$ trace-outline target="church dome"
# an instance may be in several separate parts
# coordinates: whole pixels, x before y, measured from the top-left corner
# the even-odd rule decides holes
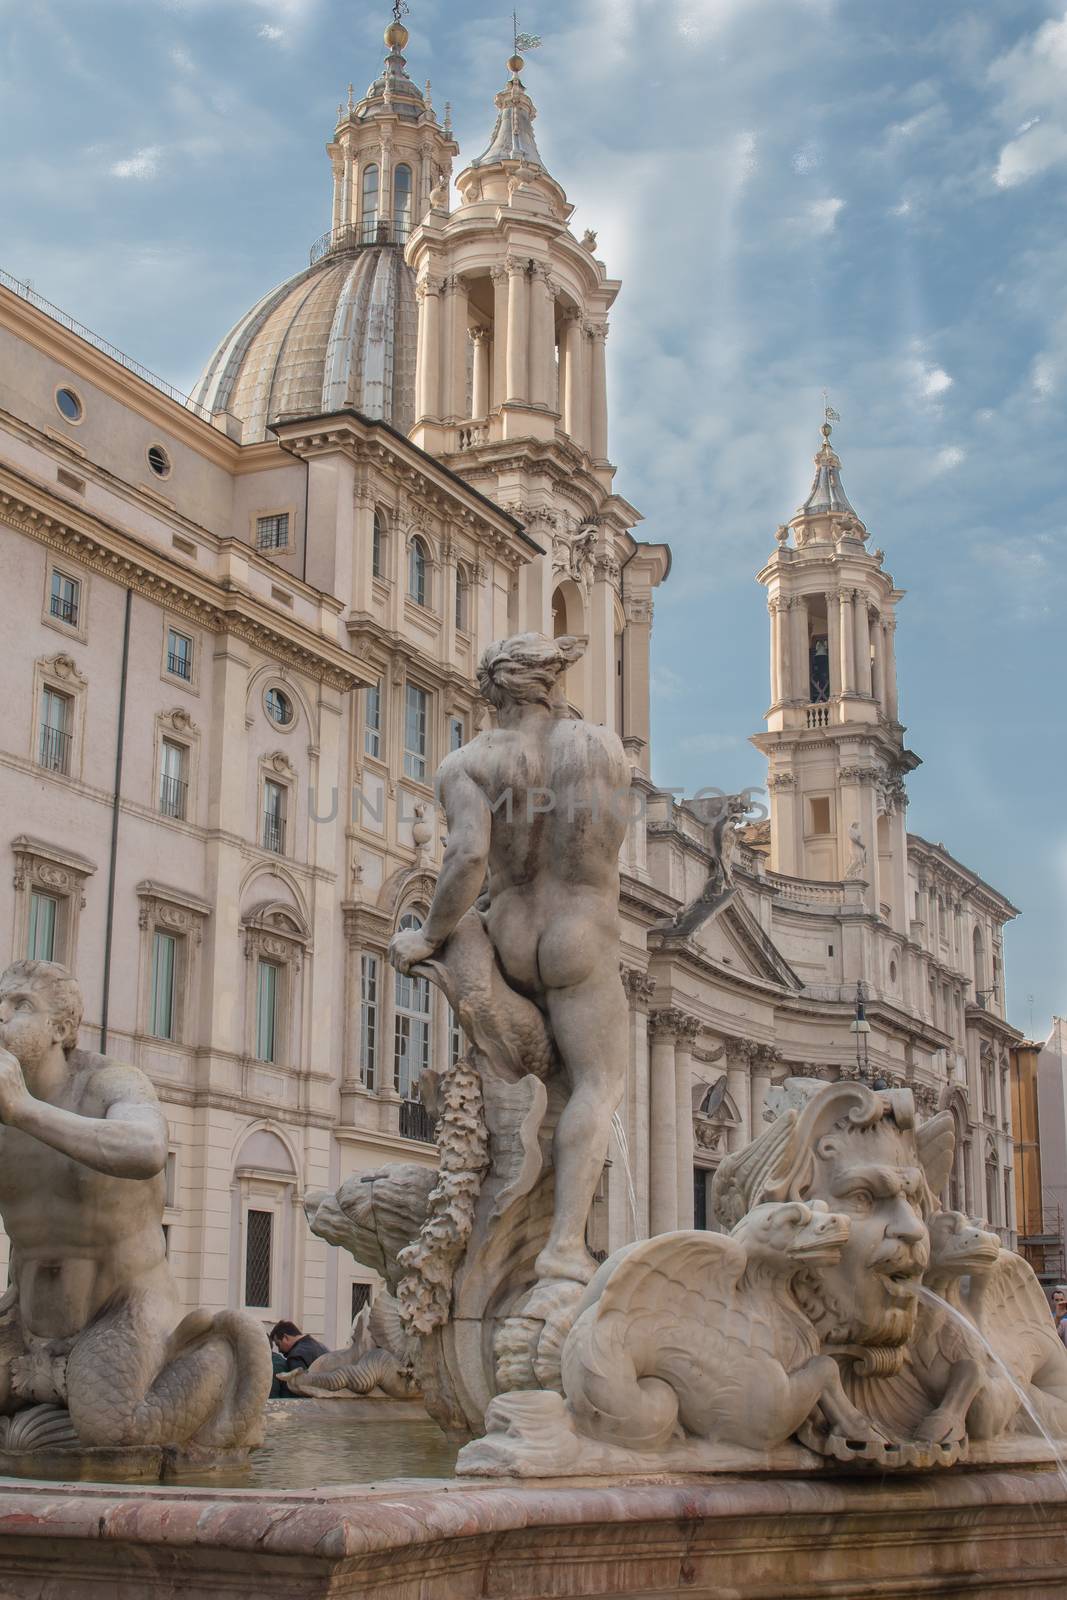
[[[269,424],[283,417],[328,414],[350,407],[407,433],[414,423],[417,316],[414,275],[396,246],[376,245],[353,248],[331,248],[320,258],[270,292],[238,322],[217,348],[194,391],[193,402],[215,413],[228,412],[242,421],[244,444],[265,440]]]

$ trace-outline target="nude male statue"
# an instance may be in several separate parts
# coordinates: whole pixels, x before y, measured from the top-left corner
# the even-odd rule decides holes
[[[588,1282],[596,1266],[585,1245],[585,1226],[608,1148],[611,1118],[624,1088],[627,1053],[627,1008],[619,974],[618,853],[625,834],[630,771],[620,740],[608,729],[570,717],[563,695],[563,673],[584,651],[586,641],[568,637],[550,640],[532,632],[495,643],[486,651],[479,668],[479,688],[496,710],[497,724],[445,759],[437,778],[448,825],[448,842],[432,905],[422,929],[401,931],[393,938],[389,957],[401,972],[409,971],[438,951],[476,902],[504,977],[545,1014],[571,1090],[554,1137],[555,1207],[550,1235],[535,1264],[538,1278]]]
[[[24,960],[0,975],[0,1214],[11,1243],[10,1286],[0,1302],[0,1412],[8,1415],[36,1402],[66,1407],[77,1442],[86,1446],[198,1446],[224,1448],[256,1442],[272,1374],[267,1341],[255,1320],[242,1313],[196,1311],[179,1323],[179,1301],[166,1258],[162,1227],[167,1151],[167,1125],[150,1081],[134,1067],[76,1048],[83,998],[72,975],[59,964]]]

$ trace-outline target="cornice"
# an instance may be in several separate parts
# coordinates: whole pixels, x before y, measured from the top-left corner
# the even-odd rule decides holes
[[[0,519],[15,531],[30,537],[210,631],[234,635],[270,655],[344,693],[372,681],[359,662],[340,646],[315,636],[297,621],[282,618],[263,601],[229,582],[194,573],[170,560],[165,553],[104,521],[70,507],[42,486],[31,483],[5,464],[0,467]]]

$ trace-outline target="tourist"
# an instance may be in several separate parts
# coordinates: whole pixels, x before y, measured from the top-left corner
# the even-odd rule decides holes
[[[1057,1331],[1061,1340],[1067,1345],[1067,1286],[1056,1286],[1052,1296],[1052,1309]]]
[[[286,1371],[298,1367],[307,1370],[317,1358],[328,1353],[327,1348],[311,1336],[303,1333],[293,1321],[283,1320],[275,1324],[269,1335],[271,1342],[286,1359]]]

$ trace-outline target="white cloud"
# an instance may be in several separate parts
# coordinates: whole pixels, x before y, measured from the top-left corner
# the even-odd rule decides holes
[[[1067,10],[1061,18],[1051,18],[993,62],[989,70],[989,81],[1000,91],[1002,118],[1014,126],[1014,133],[1003,145],[992,177],[998,188],[1014,188],[1054,169],[1067,166]]]
[[[112,164],[109,170],[112,176],[122,179],[131,179],[141,181],[150,181],[158,176],[161,151],[158,146],[144,147],[132,156],[120,160]]]
[[[180,46],[175,46],[170,51],[170,60],[177,69],[184,72],[192,72],[196,70],[194,61],[189,52]]]
[[[805,220],[810,231],[819,236],[828,235],[834,231],[839,216],[847,203],[839,197],[826,197],[809,203],[806,209]]]
[[[953,379],[942,367],[930,365],[917,358],[910,363],[913,380],[923,398],[934,399],[945,394],[953,385]]]
[[[912,210],[912,204],[910,200],[905,198],[895,206],[891,208],[890,214],[897,217],[905,217],[911,214]]]
[[[258,37],[270,42],[281,42],[285,37],[285,30],[275,25],[264,23],[258,30]]]
[[[792,168],[799,175],[806,175],[818,168],[820,164],[820,156],[815,146],[810,142],[795,152],[792,158]]]
[[[966,457],[966,451],[961,447],[953,445],[943,447],[938,451],[934,461],[934,472],[939,473],[954,470],[963,464]]]

